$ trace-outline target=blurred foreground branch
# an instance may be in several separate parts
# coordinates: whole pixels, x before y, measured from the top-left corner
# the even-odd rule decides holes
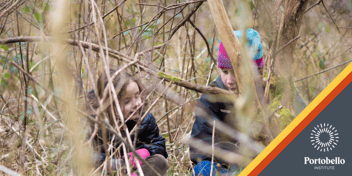
[[[11,170],[4,166],[0,165],[0,171],[1,171],[7,174],[7,175],[14,176],[21,176],[21,175]]]
[[[236,79],[238,92],[240,95],[243,92],[242,77],[240,73],[240,69],[242,65],[241,58],[241,45],[234,33],[229,19],[222,1],[209,0],[208,2],[212,15],[215,24],[218,32],[222,41],[224,46],[233,66],[234,74]]]
[[[240,142],[240,144],[241,144],[247,147],[251,150],[258,154],[263,150],[264,150],[265,146],[253,140],[248,136],[245,134],[231,127],[227,124],[217,119],[208,117],[206,114],[202,114],[202,113],[206,113],[201,108],[197,108],[196,111],[198,111],[201,116],[210,124],[212,124],[212,121],[215,121],[215,128],[222,133]]]
[[[239,154],[222,149],[213,145],[209,145],[209,144],[204,142],[201,140],[195,138],[189,137],[187,137],[183,139],[183,143],[190,145],[192,147],[193,147],[202,152],[210,155],[214,154],[214,156],[215,156],[222,159],[226,162],[230,164],[234,164],[241,163],[245,160],[244,156],[243,156]]]

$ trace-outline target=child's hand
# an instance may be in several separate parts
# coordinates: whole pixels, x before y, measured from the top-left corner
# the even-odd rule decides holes
[[[136,150],[137,153],[144,159],[145,159],[150,156],[150,154],[148,150],[144,148]],[[136,163],[134,159],[133,157],[132,159],[132,155],[133,155],[132,152],[129,153],[128,154],[130,158],[129,160],[131,164],[131,161],[135,168],[136,167],[137,167]],[[142,163],[143,162],[139,161],[140,165],[142,165]]]

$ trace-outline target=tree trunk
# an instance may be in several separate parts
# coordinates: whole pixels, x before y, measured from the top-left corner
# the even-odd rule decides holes
[[[293,73],[294,69],[293,68],[294,60],[293,56],[295,47],[297,42],[296,38],[299,34],[300,28],[305,10],[309,1],[307,0],[287,0],[286,2],[278,37],[278,43],[277,47],[278,49],[284,46],[284,47],[277,56],[277,62],[275,65],[275,69],[279,76],[284,77],[287,82],[284,89],[283,97],[281,101],[282,105],[288,108],[292,111],[293,109],[293,101],[295,94],[293,83]]]

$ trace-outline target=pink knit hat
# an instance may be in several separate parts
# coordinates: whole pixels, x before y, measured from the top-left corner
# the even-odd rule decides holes
[[[221,42],[219,47],[218,60],[218,68],[222,68],[233,69],[231,62],[227,53],[224,47],[222,42]],[[261,59],[254,60],[257,66],[259,67],[263,67],[263,57],[259,58]]]
[[[222,68],[233,69],[231,62],[224,47],[222,42],[221,42],[219,47],[218,60],[218,68]]]
[[[248,30],[247,28],[246,34],[248,41],[248,48],[253,55],[254,55],[252,59],[253,60],[254,60],[256,64],[259,68],[262,67],[263,67],[263,57],[262,44],[261,42],[259,33],[255,30],[250,28]],[[225,49],[222,42],[221,42],[219,47],[218,60],[218,67],[221,68],[226,68],[233,69],[231,62]],[[234,31],[235,34],[238,39],[240,39],[242,35],[242,31]]]

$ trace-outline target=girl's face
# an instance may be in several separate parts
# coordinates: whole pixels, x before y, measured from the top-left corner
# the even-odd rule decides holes
[[[236,81],[233,69],[222,68],[221,71],[221,77],[222,81],[227,88],[231,91],[236,91],[237,87]]]
[[[138,109],[142,103],[142,101],[140,95],[140,91],[138,85],[135,81],[130,81],[126,87],[124,95],[122,98],[122,100],[120,103],[120,105],[123,111],[123,114],[126,119],[129,118],[132,120],[134,120],[138,119],[140,115]]]

